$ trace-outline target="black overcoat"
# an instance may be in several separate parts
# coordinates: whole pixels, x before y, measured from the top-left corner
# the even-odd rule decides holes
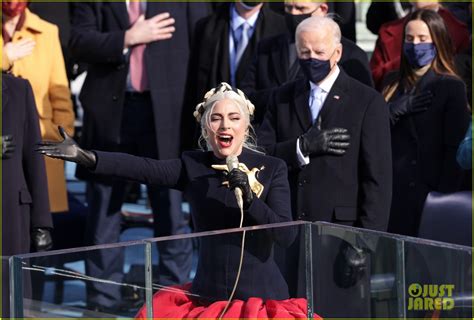
[[[448,193],[459,191],[462,183],[464,173],[455,160],[457,149],[465,134],[469,125],[469,115],[464,83],[459,79],[448,76],[437,75],[430,69],[419,81],[416,87],[417,92],[431,91],[434,95],[431,104],[425,112],[402,117],[392,128],[393,180],[393,198],[390,217],[389,231],[416,237],[424,202],[429,191]]]
[[[2,135],[13,135],[16,148],[11,158],[2,160],[2,255],[7,256],[30,252],[30,233],[33,227],[52,228],[52,219],[49,206],[45,168],[43,156],[35,151],[36,146],[41,140],[38,116],[30,84],[26,81],[6,74],[2,74]]]
[[[292,82],[275,91],[262,124],[257,134],[259,145],[266,147],[268,154],[284,159],[288,165],[294,217],[296,219],[314,221],[325,221],[385,231],[387,226],[390,205],[392,182],[392,173],[390,139],[390,131],[387,106],[382,96],[373,89],[349,77],[342,70],[328,95],[320,113],[322,130],[337,127],[346,128],[351,136],[350,147],[344,156],[311,156],[308,166],[300,167],[297,158],[296,147],[297,139],[311,127],[310,113],[308,104],[310,91],[309,81],[303,79]]]

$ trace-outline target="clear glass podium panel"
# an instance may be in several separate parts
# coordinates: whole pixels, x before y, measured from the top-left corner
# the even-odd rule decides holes
[[[293,222],[281,224],[213,231],[161,238],[148,239],[117,244],[39,253],[2,258],[3,276],[8,275],[10,288],[11,317],[22,318],[160,318],[165,319],[188,318],[242,318],[302,318],[320,316],[324,318],[472,318],[472,248],[324,223]],[[178,279],[174,273],[179,269],[188,270],[187,276]]]
[[[30,254],[10,257],[9,261],[10,275],[10,316],[17,318],[100,318],[133,317],[136,313],[141,304],[135,304],[134,296],[145,297],[145,276],[146,244],[140,241],[115,244]],[[140,277],[127,277],[131,270],[130,260],[141,266]]]
[[[312,224],[311,235],[311,244],[307,248],[307,255],[311,255],[313,280],[312,285],[306,284],[313,289],[311,301],[314,312],[325,318],[457,318],[472,319],[472,248],[415,238],[343,226],[321,222]]]
[[[21,318],[170,318],[197,317],[218,318],[224,313],[230,318],[249,318],[278,316],[282,318],[305,318],[308,312],[307,292],[306,267],[310,263],[302,253],[309,240],[308,235],[312,224],[300,222],[216,231],[142,240],[117,244],[15,256],[10,258],[10,272],[12,317]],[[173,273],[178,268],[189,269],[189,276],[178,280]],[[297,280],[302,283],[302,292],[295,291]],[[193,310],[183,315],[179,306]],[[184,249],[190,249],[188,254],[179,254]],[[119,300],[119,304],[111,303]]]
[[[304,252],[305,236],[311,225],[307,223],[295,222],[271,225],[214,231],[188,235],[187,237],[174,237],[151,239],[149,243],[157,247],[158,251],[152,251],[152,261],[163,261],[163,254],[168,254],[176,248],[183,248],[188,240],[194,249],[192,256],[178,258],[175,263],[182,266],[188,264],[192,266],[190,276],[176,284],[170,283],[169,267],[161,263],[154,269],[152,279],[153,297],[139,313],[138,318],[220,318],[269,318],[276,315],[282,318],[306,318],[308,310],[305,286],[299,295],[292,286],[298,279],[298,271],[302,272],[300,279],[303,283],[307,283],[304,278],[306,261],[301,261],[301,265],[297,265],[298,260],[288,260],[290,252]]]

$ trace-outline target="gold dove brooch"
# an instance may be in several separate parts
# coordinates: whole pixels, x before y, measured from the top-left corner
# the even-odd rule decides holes
[[[257,179],[258,173],[265,168],[264,167],[263,165],[260,169],[258,168],[254,168],[250,170],[248,168],[244,163],[239,163],[238,169],[245,173],[247,173],[246,174],[248,178],[251,190],[255,193],[258,198],[260,198],[261,194],[263,193],[264,187]],[[212,165],[212,168],[216,170],[221,171],[229,172],[227,165]],[[223,184],[228,186],[228,182],[224,180]]]

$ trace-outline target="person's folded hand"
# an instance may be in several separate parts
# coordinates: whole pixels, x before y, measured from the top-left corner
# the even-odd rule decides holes
[[[333,128],[325,130],[320,130],[313,126],[304,134],[299,139],[300,149],[304,156],[311,155],[334,155],[339,156],[344,155],[350,144],[350,136],[347,129],[341,128]]]
[[[423,91],[423,92],[415,94],[406,95],[392,102],[388,103],[389,107],[390,117],[392,125],[396,124],[402,116],[412,114],[418,113],[426,111],[431,103],[432,103],[433,95],[430,91]]]

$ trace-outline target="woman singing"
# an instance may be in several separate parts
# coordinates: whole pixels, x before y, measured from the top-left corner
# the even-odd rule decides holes
[[[431,191],[446,193],[458,191],[461,185],[463,173],[456,162],[456,152],[469,124],[469,116],[464,83],[454,73],[452,46],[446,26],[442,18],[433,10],[418,10],[409,15],[404,28],[403,45],[400,70],[388,82],[383,91],[384,96],[389,105],[392,125],[393,187],[392,204],[388,232],[417,236],[420,218],[426,196]]]
[[[252,144],[250,119],[254,111],[254,106],[241,91],[223,83],[207,93],[203,102],[197,106],[194,115],[201,126],[202,141],[207,145],[208,152],[198,151],[186,152],[178,159],[160,161],[123,154],[83,150],[61,130],[65,140],[60,143],[43,143],[39,150],[47,156],[73,161],[88,168],[94,172],[148,184],[155,184],[183,191],[192,207],[194,230],[198,232],[239,227],[241,214],[233,191],[238,187],[242,192],[244,220],[243,227],[291,221],[290,196],[286,167],[283,161],[259,153]],[[244,247],[243,262],[239,280],[231,305],[227,305],[237,277],[242,245],[242,233],[213,237],[204,237],[200,239],[199,261],[195,278],[191,284],[173,288],[178,290],[161,290],[156,293],[153,300],[155,318],[195,318],[199,317],[214,318],[222,317],[242,318],[307,318],[306,299],[289,299],[288,287],[273,258],[273,242],[287,247],[294,240],[295,234],[285,230],[281,232],[254,232],[248,235]],[[230,156],[238,156],[238,168],[227,172],[226,159]],[[146,318],[145,308],[141,309],[137,317]]]

